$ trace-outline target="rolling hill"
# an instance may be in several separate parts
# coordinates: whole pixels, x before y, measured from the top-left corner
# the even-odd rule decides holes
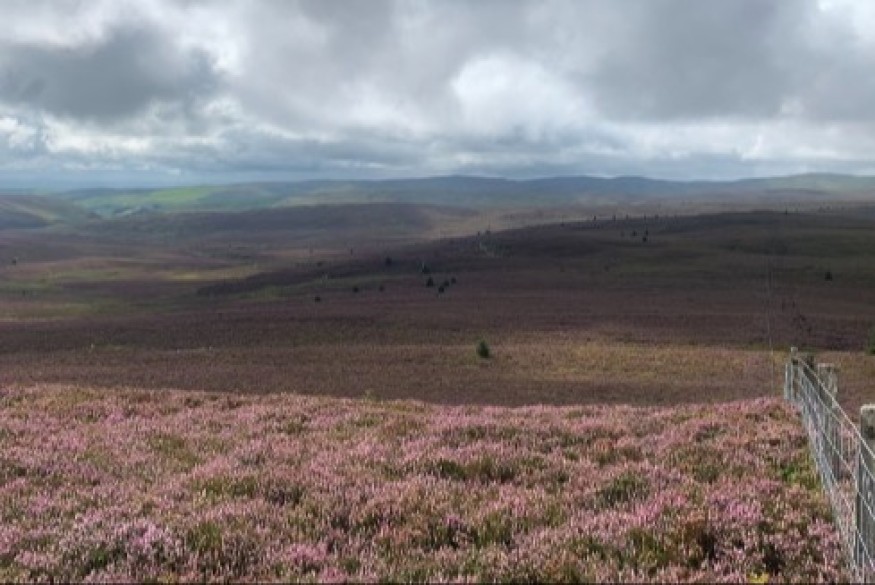
[[[55,198],[71,202],[104,218],[146,213],[163,213],[185,211],[237,211],[302,205],[348,203],[424,203],[481,208],[500,207],[562,206],[611,202],[619,205],[645,201],[689,199],[705,202],[725,199],[730,196],[737,202],[779,201],[784,202],[841,199],[858,200],[868,198],[875,192],[875,178],[830,174],[807,174],[782,177],[747,179],[735,181],[669,181],[640,177],[623,177],[607,178],[588,176],[551,177],[527,180],[466,176],[447,176],[385,180],[324,181],[261,183],[152,189],[94,189],[70,191],[58,194]]]
[[[14,194],[15,195],[0,194],[0,229],[21,228],[39,228],[58,223],[69,223],[82,221],[92,217],[92,213],[85,208],[66,200],[54,197],[34,195]]]

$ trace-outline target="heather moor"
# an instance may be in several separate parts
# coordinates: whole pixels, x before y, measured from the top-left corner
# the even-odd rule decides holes
[[[875,577],[875,147],[873,140],[875,10],[863,0],[572,2],[245,1],[119,0],[71,4],[10,0],[0,28],[0,582],[70,582],[873,582]]]

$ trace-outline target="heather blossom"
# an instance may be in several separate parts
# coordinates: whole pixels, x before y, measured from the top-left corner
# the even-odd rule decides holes
[[[828,504],[821,494],[796,413],[778,398],[658,409],[612,406],[507,408],[319,398],[293,395],[257,396],[170,391],[104,390],[62,386],[0,388],[0,581],[205,580],[404,581],[604,581],[835,581],[848,579]]]

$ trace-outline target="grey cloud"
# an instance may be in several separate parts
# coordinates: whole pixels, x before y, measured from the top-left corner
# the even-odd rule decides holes
[[[0,100],[11,105],[41,110],[54,114],[94,120],[115,119],[137,114],[154,102],[190,103],[214,92],[219,82],[208,55],[198,51],[182,52],[173,47],[172,40],[152,30],[131,25],[115,30],[102,42],[75,47],[64,47],[4,44],[0,61]]]
[[[608,0],[374,1],[349,3],[330,0],[212,2],[153,0],[158,9],[125,12],[112,3],[76,5],[75,10],[50,2],[30,11],[26,2],[14,5],[7,34],[0,30],[0,116],[45,121],[29,155],[19,133],[15,148],[0,148],[0,169],[28,157],[53,169],[69,166],[152,168],[185,173],[274,173],[307,177],[360,172],[363,176],[475,172],[528,176],[539,173],[652,174],[677,178],[802,170],[872,168],[875,119],[875,30],[866,39],[856,34],[851,16],[839,9],[826,14],[815,0]],[[87,31],[61,43],[42,40],[40,23],[51,21],[52,39],[65,10],[73,29]]]
[[[791,0],[776,2],[754,0],[706,1],[669,0],[660,2],[635,2],[633,10],[628,10],[621,29],[611,36],[612,50],[599,65],[590,82],[600,107],[610,116],[662,119],[722,116],[768,117],[778,115],[785,101],[796,89],[803,65],[799,61],[807,52],[800,28],[814,5],[807,0]]]

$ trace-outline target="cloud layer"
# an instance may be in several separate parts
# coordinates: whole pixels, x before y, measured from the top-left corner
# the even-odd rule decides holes
[[[72,3],[14,0],[4,3],[4,26],[0,31],[0,184],[22,177],[110,174],[122,181],[223,180],[242,178],[384,177],[453,173],[481,173],[523,176],[554,174],[643,174],[679,178],[714,178],[810,171],[875,172],[875,8],[868,1],[760,0],[496,1],[421,1],[203,2],[198,0],[104,1]]]

